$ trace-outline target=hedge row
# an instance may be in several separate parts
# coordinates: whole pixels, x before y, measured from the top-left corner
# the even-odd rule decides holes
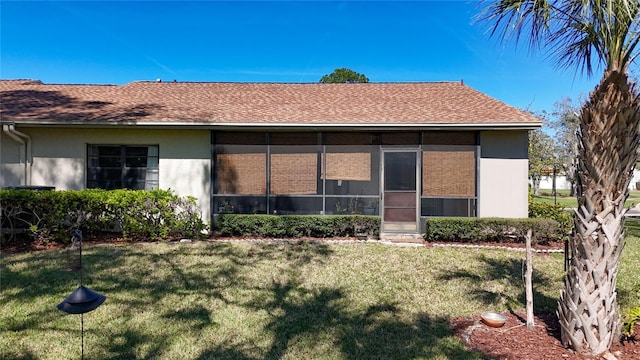
[[[73,230],[80,229],[86,234],[94,234],[105,231],[119,232],[126,237],[134,238],[155,239],[173,236],[198,237],[206,228],[197,210],[195,197],[180,197],[167,190],[144,191],[140,190],[91,190],[65,191],[0,190],[1,224],[4,239],[11,237],[23,237],[62,242],[67,242]]]
[[[18,236],[63,242],[68,241],[73,230],[78,229],[89,235],[107,231],[116,231],[129,238],[154,239],[172,237],[199,237],[206,228],[197,209],[195,197],[179,197],[167,190],[142,191],[126,190],[92,190],[67,191],[0,190],[0,214],[3,239]],[[563,240],[571,226],[571,214],[563,211],[560,207],[546,205],[538,207],[530,205],[534,216],[543,216],[553,218],[517,219],[487,218],[431,218],[426,221],[425,240],[430,241],[461,242],[523,242],[527,229],[533,229],[535,243],[545,243]],[[215,230],[222,236],[285,238],[306,237],[325,238],[362,236],[379,237],[380,217],[361,215],[316,216],[302,215],[266,215],[222,214],[217,217]]]
[[[219,236],[257,237],[262,238],[286,238],[307,237],[320,238],[365,236],[375,238],[379,237],[380,217],[376,216],[349,215],[327,216],[293,215],[266,215],[220,214],[216,220],[215,229]],[[527,229],[533,229],[533,244],[543,244],[563,240],[564,234],[557,221],[549,219],[514,219],[492,218],[431,218],[426,221],[425,240],[430,241],[457,242],[524,242]]]
[[[566,235],[558,222],[551,219],[536,218],[532,219],[478,218],[430,218],[426,222],[425,240],[432,242],[436,241],[449,242],[463,242],[467,243],[486,242],[519,243],[525,242],[526,231],[531,229],[533,234],[532,239],[532,244],[546,244],[550,242],[562,241]]]
[[[377,238],[379,234],[380,222],[380,217],[376,216],[354,215],[321,216],[299,215],[262,215],[222,214],[217,217],[216,224],[216,229],[220,236],[262,237],[273,238],[284,238],[307,237],[321,238],[340,237],[350,237],[364,235]]]

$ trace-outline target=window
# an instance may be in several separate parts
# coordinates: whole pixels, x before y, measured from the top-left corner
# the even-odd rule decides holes
[[[364,201],[368,203],[379,196],[379,173],[380,153],[379,149],[380,135],[375,133],[336,133],[330,132],[325,134],[325,148],[322,159],[322,177],[325,181],[325,194],[333,196],[357,196],[359,202]],[[333,211],[337,209],[344,208],[346,203],[353,203],[353,199],[332,199],[335,204],[327,203],[326,211]],[[372,199],[359,199],[363,196],[371,195]]]
[[[272,213],[283,214],[321,214],[323,205],[322,194],[322,183],[319,177],[321,149],[319,145],[319,137],[317,133],[290,133],[270,133],[269,179],[270,181],[269,208]]]
[[[475,172],[476,174],[475,163],[476,159],[475,148],[470,147],[425,146],[422,156],[423,170],[422,196],[427,196],[440,197],[444,196],[463,197],[475,197]]]
[[[159,177],[159,149],[158,145],[145,146],[137,145],[133,146],[121,145],[88,145],[87,170],[87,188],[118,189],[122,188],[144,190],[158,189]]]
[[[254,146],[239,146],[229,145],[219,151],[216,156],[218,175],[218,194],[236,194],[241,195],[264,194],[266,190],[266,147]],[[226,150],[228,153],[221,152]]]
[[[476,164],[477,150],[475,146],[469,145],[424,145],[422,155],[422,180],[421,203],[421,216],[475,216],[476,196]],[[459,136],[458,141],[472,141],[473,137],[469,136],[467,140]]]

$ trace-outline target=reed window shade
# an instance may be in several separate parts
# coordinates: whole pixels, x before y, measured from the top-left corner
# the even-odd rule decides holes
[[[237,194],[241,195],[266,194],[266,153],[242,153],[240,154],[217,154],[218,180],[218,194]]]
[[[353,152],[355,153],[326,153],[326,166],[324,174],[327,180],[341,180],[364,181],[371,181],[371,153]]]
[[[318,156],[316,153],[292,153],[288,154],[271,154],[271,194],[282,195],[292,195],[317,194],[318,172],[317,160]]]
[[[465,147],[461,149],[456,149],[452,147],[440,147],[436,146],[425,149],[422,154],[422,196],[441,197],[474,197],[476,190],[476,153],[474,148]]]

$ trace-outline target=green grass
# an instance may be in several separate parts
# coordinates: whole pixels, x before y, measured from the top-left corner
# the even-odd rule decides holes
[[[576,197],[569,196],[569,190],[557,190],[557,196],[551,195],[551,190],[545,189],[540,189],[540,196],[532,196],[537,201],[551,203],[556,203],[561,205],[566,208],[575,208],[577,205],[577,201]],[[629,191],[629,197],[625,202],[625,206],[630,207],[640,204],[640,191],[636,190]]]
[[[635,218],[625,220],[626,242],[622,257],[620,262],[619,273],[617,283],[617,288],[618,294],[621,304],[621,310],[622,314],[628,313],[631,308],[640,306],[640,276],[637,275],[640,273],[640,219]]]
[[[483,311],[524,310],[524,292],[522,277],[523,253],[503,250],[493,250],[388,246],[374,243],[340,244],[314,243],[293,244],[196,242],[191,244],[168,244],[164,243],[85,247],[83,260],[85,266],[84,285],[107,296],[106,303],[84,316],[86,359],[357,359],[386,358],[409,359],[482,359],[481,355],[467,350],[452,335],[449,325],[451,317],[479,315]],[[80,357],[80,316],[63,314],[55,306],[78,286],[78,273],[66,271],[68,256],[65,251],[46,251],[24,254],[1,254],[0,313],[0,357],[6,359],[71,359]],[[534,301],[537,310],[554,310],[562,283],[563,255],[538,255],[534,259]],[[623,254],[618,281],[619,299],[623,310],[638,305],[640,286],[640,240],[631,236]]]

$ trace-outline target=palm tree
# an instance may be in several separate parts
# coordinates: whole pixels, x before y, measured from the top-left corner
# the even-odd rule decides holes
[[[637,54],[640,6],[639,0],[499,0],[489,3],[478,17],[482,21],[488,21],[492,27],[492,36],[499,36],[501,40],[520,39],[522,34],[526,34],[531,48],[546,50],[549,55],[556,56],[561,67],[573,68],[589,76],[595,66],[604,68],[604,73],[599,83],[590,94],[579,115],[577,187],[578,208],[574,216],[574,234],[570,242],[571,260],[559,301],[557,312],[561,326],[561,339],[564,345],[582,353],[603,354],[608,352],[614,340],[619,340],[621,323],[616,295],[616,283],[619,260],[624,244],[624,203],[628,195],[628,187],[636,161],[639,136],[640,104],[636,88],[630,81],[628,71]]]

